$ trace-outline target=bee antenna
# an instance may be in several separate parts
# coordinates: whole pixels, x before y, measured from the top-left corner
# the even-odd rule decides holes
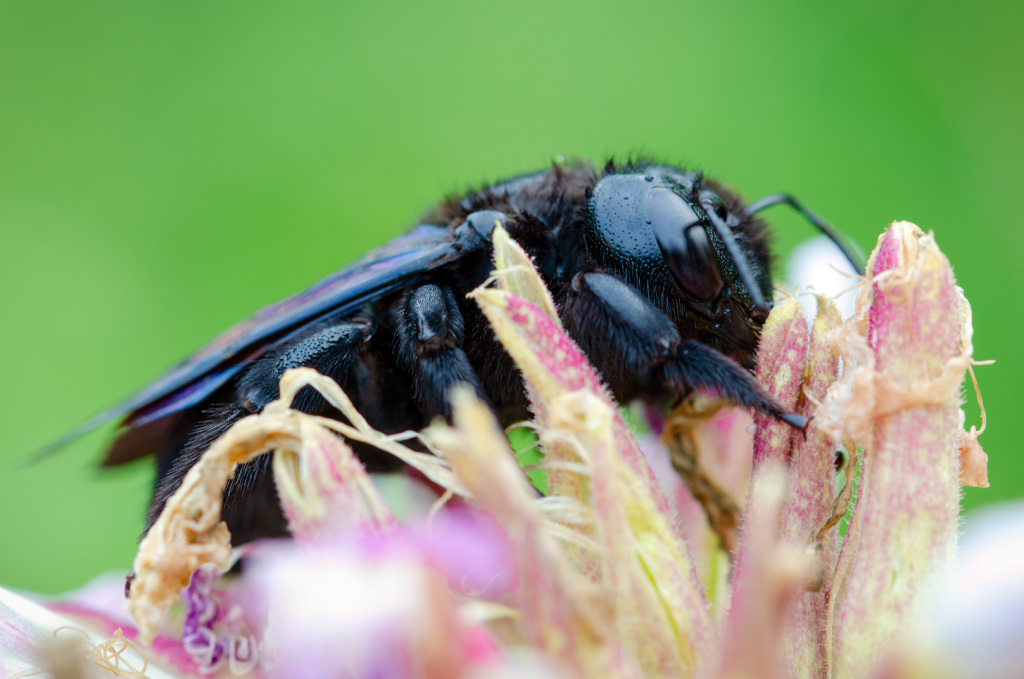
[[[747,215],[751,215],[773,206],[783,204],[788,205],[809,221],[823,234],[836,245],[857,273],[863,276],[865,272],[862,255],[851,245],[830,225],[820,217],[806,208],[792,196],[788,194],[774,194],[761,199],[749,205],[744,208]]]
[[[722,241],[734,264],[756,307],[764,309],[769,309],[760,288],[747,259],[739,247],[731,230],[725,222],[715,214],[714,209],[706,209],[705,213],[711,222]]]

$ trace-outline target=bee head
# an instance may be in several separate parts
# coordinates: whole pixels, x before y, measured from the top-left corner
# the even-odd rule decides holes
[[[599,180],[588,200],[587,245],[602,265],[624,273],[628,279],[639,279],[642,288],[657,283],[669,294],[675,293],[693,307],[710,304],[724,295],[746,298],[756,307],[769,308],[766,298],[771,289],[766,265],[735,234],[734,230],[741,225],[740,218],[712,188],[704,185],[700,175],[662,167],[649,167],[634,172],[610,174]]]
[[[715,189],[706,186],[701,175],[656,165],[605,175],[596,185],[588,198],[587,246],[601,265],[618,273],[668,312],[677,316],[681,306],[689,318],[703,319],[710,330],[722,330],[721,323],[735,324],[741,321],[757,330],[767,317],[771,288],[770,272],[763,242],[757,248],[748,236],[752,232],[740,218],[750,220],[740,208],[733,211]],[[748,333],[738,327],[726,330],[730,341]],[[752,230],[761,239],[760,230]]]

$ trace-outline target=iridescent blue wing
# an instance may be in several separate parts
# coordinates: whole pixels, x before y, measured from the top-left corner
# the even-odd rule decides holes
[[[299,294],[267,307],[228,330],[134,396],[88,421],[38,452],[37,456],[43,456],[64,446],[91,430],[115,419],[125,417],[124,425],[142,426],[200,403],[275,343],[285,339],[310,324],[328,316],[352,314],[365,304],[405,287],[425,274],[444,266],[468,251],[480,247],[483,242],[471,230],[461,229],[454,233],[447,228],[425,224],[377,249]]]

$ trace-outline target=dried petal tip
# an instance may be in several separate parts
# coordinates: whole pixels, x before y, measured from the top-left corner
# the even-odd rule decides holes
[[[981,488],[989,488],[987,468],[988,457],[977,440],[977,432],[968,432],[960,431],[958,445],[960,457],[960,485]]]
[[[933,237],[909,222],[895,222],[881,237],[867,267],[872,280],[862,286],[857,299],[858,314],[837,328],[832,337],[846,364],[842,380],[829,391],[820,415],[820,425],[837,439],[851,438],[860,446],[872,447],[874,419],[913,408],[958,403],[960,387],[973,354],[971,308],[956,284],[948,261],[938,248]]]

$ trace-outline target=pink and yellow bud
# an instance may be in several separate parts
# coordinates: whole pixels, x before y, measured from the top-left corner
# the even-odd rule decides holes
[[[851,438],[865,450],[856,506],[839,561],[832,596],[833,676],[862,676],[881,666],[913,627],[921,623],[926,594],[945,576],[954,556],[960,507],[962,418],[959,390],[972,353],[969,307],[956,285],[949,263],[931,237],[907,222],[896,222],[883,234],[868,264],[870,282],[859,291],[858,314],[836,333],[848,372],[828,397],[826,422],[834,433]]]

